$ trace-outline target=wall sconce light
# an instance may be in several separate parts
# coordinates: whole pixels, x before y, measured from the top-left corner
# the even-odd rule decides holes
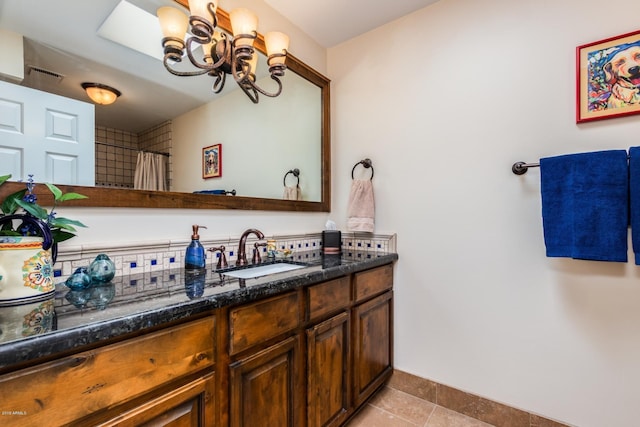
[[[267,61],[271,78],[277,83],[277,90],[269,93],[255,84],[257,59],[253,45],[257,35],[258,17],[247,9],[241,8],[232,10],[229,15],[233,32],[232,39],[218,29],[216,12],[218,0],[189,0],[190,17],[179,10],[171,7],[160,7],[157,12],[164,35],[162,42],[164,50],[164,66],[171,73],[178,76],[195,76],[205,74],[215,78],[212,88],[214,93],[219,93],[224,87],[227,74],[231,74],[236,82],[254,103],[258,103],[258,93],[271,97],[277,97],[282,91],[282,84],[279,77],[283,77],[286,69],[285,61],[290,38],[281,32],[270,32],[265,34],[265,43],[268,57]],[[169,61],[181,63],[185,48],[190,63],[199,70],[189,71],[179,71],[172,68]],[[194,53],[198,46],[202,47],[204,57],[200,62],[195,58]],[[192,35],[185,42],[184,38],[189,26]]]
[[[109,86],[97,83],[90,83],[86,82],[81,84],[82,87],[86,92],[89,97],[94,103],[102,105],[108,105],[114,103],[121,94],[121,92],[116,89]]]

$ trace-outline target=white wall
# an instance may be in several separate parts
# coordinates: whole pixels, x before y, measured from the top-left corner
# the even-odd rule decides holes
[[[333,169],[334,173],[333,208],[336,213],[345,211],[352,165],[368,156],[375,167],[376,232],[397,232],[400,258],[396,268],[395,363],[397,368],[548,417],[580,426],[636,426],[640,417],[637,386],[640,382],[640,266],[545,258],[542,234],[538,168],[519,178],[510,171],[514,161],[534,162],[543,156],[639,145],[640,116],[575,125],[575,46],[639,29],[640,2],[629,0],[552,0],[444,0],[328,51],[328,69],[332,82]]]
[[[321,202],[321,102],[321,89],[289,71],[282,79],[283,91],[278,97],[272,98],[260,95],[258,104],[253,104],[242,90],[236,86],[232,77],[228,76],[228,84],[237,88],[225,95],[173,119],[172,124],[172,136],[174,147],[180,147],[172,152],[173,173],[172,191],[188,192],[221,189],[227,190],[236,189],[239,196],[279,199],[283,197],[284,175],[290,170],[296,168],[300,170],[300,186],[304,200]],[[201,164],[202,147],[222,143],[222,177],[203,180]],[[278,87],[270,77],[265,77],[257,82],[265,90],[274,91]],[[298,181],[291,174],[285,182],[292,187]]]
[[[11,31],[0,29],[0,41],[3,47],[4,52],[0,59],[0,76],[4,79],[14,82],[18,84],[24,79],[24,63],[23,40],[21,35]]]

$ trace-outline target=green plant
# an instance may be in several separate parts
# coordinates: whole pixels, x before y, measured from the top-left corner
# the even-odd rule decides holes
[[[54,242],[58,243],[69,239],[75,236],[76,227],[87,227],[79,221],[61,217],[57,217],[55,210],[58,204],[70,200],[84,199],[88,197],[81,194],[72,192],[64,193],[55,185],[47,183],[45,184],[54,196],[54,203],[50,212],[37,204],[37,198],[33,191],[36,185],[33,179],[33,175],[29,175],[25,189],[18,191],[7,196],[0,206],[2,212],[2,216],[15,214],[20,209],[24,210],[26,214],[37,218],[46,224],[51,231]],[[30,235],[35,234],[35,230],[28,224],[23,224],[14,229],[13,224],[10,222],[4,224],[0,230],[0,235]],[[0,186],[10,179],[11,175],[0,176]]]

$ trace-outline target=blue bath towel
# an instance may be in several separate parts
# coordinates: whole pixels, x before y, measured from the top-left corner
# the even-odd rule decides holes
[[[623,149],[567,155],[540,159],[543,226],[547,257],[569,257],[577,259],[623,262],[627,262],[628,197],[629,179],[627,153]]]
[[[632,245],[635,256],[635,265],[640,265],[640,147],[631,147],[629,150],[629,179],[630,187],[629,191],[630,205],[630,221],[631,227]]]

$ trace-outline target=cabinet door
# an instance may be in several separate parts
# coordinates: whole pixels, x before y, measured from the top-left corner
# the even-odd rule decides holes
[[[344,421],[349,407],[349,315],[343,312],[307,330],[307,345],[308,353],[307,368],[308,372],[307,407],[307,413],[308,427],[319,427],[338,426]]]
[[[214,375],[211,374],[187,384],[122,414],[100,426],[121,426],[188,427],[215,427],[213,398],[214,394]]]
[[[392,292],[390,291],[367,302],[355,307],[353,316],[354,328],[354,368],[354,398],[356,407],[364,402],[392,373],[392,326],[391,321],[392,317]]]
[[[253,355],[237,361],[230,365],[230,427],[256,427],[260,426],[279,427],[300,427],[302,419],[301,413],[303,398],[300,393],[302,385],[299,365],[301,361],[300,342],[299,336],[296,335]]]

